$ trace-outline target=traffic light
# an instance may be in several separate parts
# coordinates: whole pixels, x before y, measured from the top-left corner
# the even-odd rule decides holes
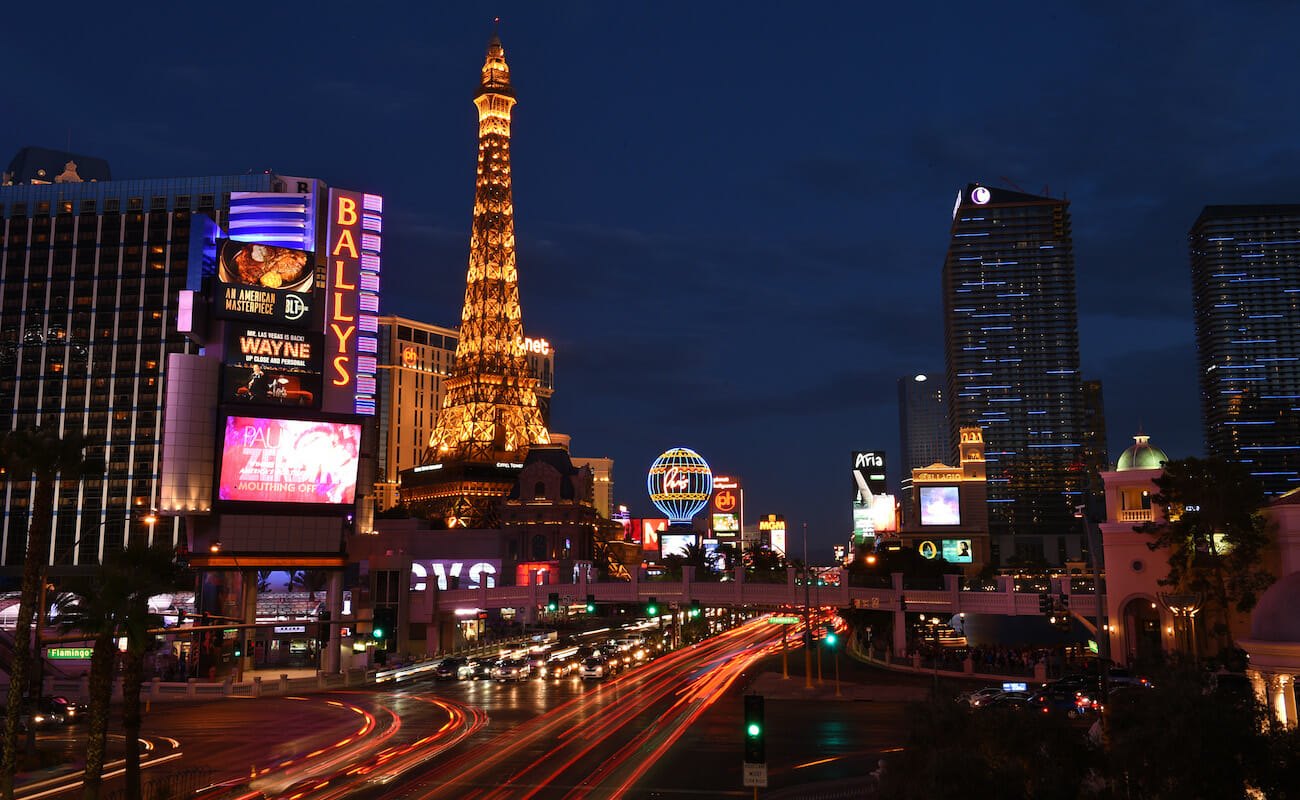
[[[659,612],[657,597],[652,596],[648,598],[646,606],[646,614],[650,616],[657,616]]]
[[[596,602],[594,594],[588,594],[586,598],[586,613],[593,614],[596,612]]]
[[[1068,630],[1072,627],[1071,622],[1071,614],[1069,608],[1069,598],[1067,594],[1061,593],[1058,600],[1058,606],[1056,612],[1055,623],[1058,628],[1062,630]]]
[[[1048,593],[1044,592],[1039,594],[1039,611],[1045,616],[1052,617],[1054,609],[1051,597]]]
[[[833,625],[827,622],[824,627],[825,632],[824,637],[825,644],[834,650],[838,640],[837,634]]]
[[[689,614],[690,617],[698,617],[701,613],[701,606],[700,601],[692,599]]]
[[[323,646],[327,643],[330,637],[330,627],[329,623],[331,616],[330,611],[322,611],[319,616],[319,620],[317,628],[317,641],[318,645]]]
[[[375,641],[377,650],[391,651],[395,638],[397,620],[395,607],[387,606],[385,607],[376,607],[373,612],[373,618],[372,637]]]
[[[754,764],[765,764],[764,696],[752,694],[744,696],[744,762]]]
[[[551,592],[548,596],[547,610],[553,613],[559,610],[559,594],[555,592]]]

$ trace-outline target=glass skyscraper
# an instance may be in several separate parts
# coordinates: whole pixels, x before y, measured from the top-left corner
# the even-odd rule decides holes
[[[87,435],[90,454],[105,458],[106,476],[61,484],[56,501],[51,558],[65,565],[93,565],[124,542],[128,529],[175,543],[180,537],[180,521],[172,517],[146,522],[157,503],[162,433],[163,387],[168,353],[197,351],[177,330],[178,294],[187,286],[192,215],[199,212],[226,224],[230,192],[273,191],[274,174],[142,180],[107,180],[107,165],[97,159],[82,159],[98,170],[80,176],[74,155],[40,150],[37,155],[58,160],[39,170],[26,150],[12,163],[0,192],[0,421],[3,430],[44,424]],[[3,486],[4,508],[0,523],[0,566],[13,567],[22,564],[32,486],[14,481]]]
[[[912,470],[950,461],[952,450],[950,440],[946,407],[943,401],[942,381],[923,374],[898,379],[900,438],[900,500],[905,522],[916,522],[912,502]]]
[[[1245,463],[1270,494],[1280,494],[1300,485],[1300,204],[1206,206],[1193,225],[1189,237],[1204,439],[1209,454]]]
[[[1084,468],[1084,410],[1079,362],[1074,257],[1067,201],[972,184],[961,190],[954,208],[950,242],[943,269],[946,363],[945,389],[951,442],[957,442],[959,428],[977,426],[984,430],[990,532],[1003,560],[1013,554],[1023,559],[1057,557],[1062,537],[1081,532],[1073,510],[1079,504]]]

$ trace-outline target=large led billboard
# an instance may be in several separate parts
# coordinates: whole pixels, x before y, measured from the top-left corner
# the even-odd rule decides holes
[[[227,326],[226,352],[223,379],[222,401],[229,403],[246,403],[313,408],[320,406],[320,365],[321,337],[317,333],[274,329],[258,325],[232,323]]]
[[[315,269],[311,254],[303,250],[228,239],[218,240],[218,286],[214,314],[217,318],[263,322],[298,328],[309,326],[312,320],[311,308],[315,282]]]
[[[923,526],[960,525],[959,486],[920,486],[918,490],[921,510],[921,522]]]
[[[718,513],[716,512],[712,514],[712,529],[716,535],[735,537],[740,530],[738,515],[729,513]]]
[[[954,563],[970,563],[973,561],[971,545],[971,540],[967,539],[961,539],[959,540],[943,540],[941,543],[942,557],[949,562]]]
[[[687,556],[687,548],[696,544],[696,535],[692,533],[683,534],[663,532],[659,534],[660,550],[661,558],[672,555]]]
[[[361,425],[329,422],[240,416],[226,417],[220,464],[219,497],[223,501],[328,504],[353,504],[355,499],[361,432]]]

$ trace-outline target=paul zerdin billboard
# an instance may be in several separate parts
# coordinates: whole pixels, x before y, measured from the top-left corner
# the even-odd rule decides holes
[[[356,424],[241,416],[228,416],[225,421],[220,463],[218,497],[221,501],[317,504],[353,504],[355,500],[361,433],[361,426]]]

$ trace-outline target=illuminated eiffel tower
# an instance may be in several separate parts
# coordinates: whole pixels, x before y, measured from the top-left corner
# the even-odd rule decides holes
[[[431,519],[444,519],[449,527],[495,528],[499,504],[513,486],[530,445],[550,442],[535,396],[536,378],[530,377],[524,349],[517,277],[510,168],[510,118],[516,98],[500,41],[494,32],[488,46],[480,85],[473,98],[479,114],[479,153],[467,284],[455,361],[421,466],[403,473],[402,499],[409,505],[424,505]]]

